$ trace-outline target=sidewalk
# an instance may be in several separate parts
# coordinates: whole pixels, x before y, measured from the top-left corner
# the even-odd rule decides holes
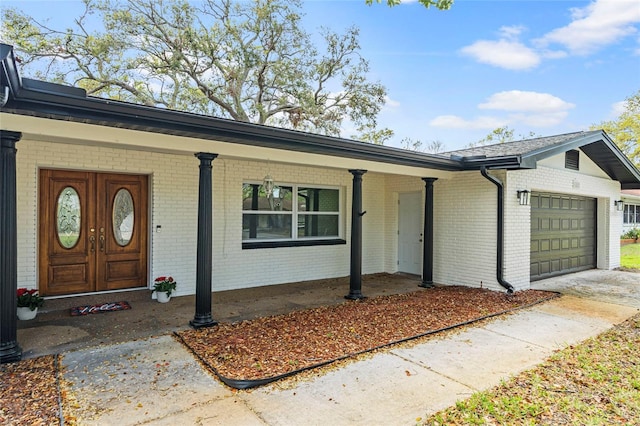
[[[599,301],[599,293],[611,288],[597,285],[609,279],[611,271],[587,271],[606,274],[600,276],[575,274],[572,279],[580,281],[581,297],[569,295],[454,333],[449,333],[414,346],[403,345],[322,373],[308,375],[303,381],[278,383],[251,391],[235,391],[222,385],[202,368],[189,352],[169,335],[89,348],[63,354],[62,362],[65,367],[65,379],[72,383],[72,391],[79,399],[81,424],[118,425],[150,424],[157,425],[193,424],[212,425],[354,425],[375,424],[404,425],[415,424],[415,419],[447,407],[479,390],[499,384],[501,380],[540,363],[558,349],[594,336],[638,312],[634,292],[640,281],[637,274],[631,274],[631,282],[619,284],[616,288],[632,286],[631,298],[626,294],[619,300]],[[563,283],[562,278],[539,283],[548,289]],[[589,281],[594,289],[584,294]],[[622,275],[616,282],[630,278]]]

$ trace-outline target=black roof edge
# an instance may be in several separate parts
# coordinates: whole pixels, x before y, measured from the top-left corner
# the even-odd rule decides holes
[[[9,89],[11,95],[14,97],[18,96],[20,90],[22,86],[21,78],[17,68],[14,54],[13,47],[0,42],[0,85],[3,91],[5,86]]]
[[[522,154],[522,158],[527,160],[536,162],[539,160],[563,153],[570,149],[578,148],[589,143],[584,139],[594,142],[597,140],[592,140],[595,134],[602,134],[605,132],[599,131],[591,131],[589,132],[585,132],[579,136],[557,144],[549,146],[547,146]]]

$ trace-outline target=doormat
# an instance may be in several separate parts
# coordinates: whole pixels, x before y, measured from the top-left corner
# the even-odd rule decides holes
[[[70,312],[71,316],[81,316],[91,314],[125,310],[132,309],[128,302],[124,301],[114,302],[100,304],[80,306],[71,308]]]

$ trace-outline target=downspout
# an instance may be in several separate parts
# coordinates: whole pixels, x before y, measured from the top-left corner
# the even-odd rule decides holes
[[[515,290],[514,287],[503,278],[504,252],[504,187],[502,182],[494,176],[488,174],[486,166],[482,165],[480,170],[482,175],[491,182],[496,185],[497,189],[497,266],[496,275],[498,283],[506,289],[508,294],[512,294]]]

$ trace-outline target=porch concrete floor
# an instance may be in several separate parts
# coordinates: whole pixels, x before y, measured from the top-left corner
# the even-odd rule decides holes
[[[145,289],[122,292],[107,293],[47,300],[34,320],[18,322],[18,342],[23,351],[23,358],[30,358],[43,355],[66,352],[101,345],[120,343],[164,334],[189,328],[189,321],[193,319],[195,312],[195,296],[172,297],[169,303],[161,304],[151,298],[151,291]],[[212,292],[212,316],[216,321],[231,322],[287,313],[295,310],[342,303],[345,295],[349,293],[349,277],[338,278],[259,287],[248,289]],[[374,274],[362,276],[362,293],[368,297],[404,293],[419,290],[420,277],[404,274]],[[70,313],[71,307],[112,302],[127,301],[133,309],[128,310],[72,317]]]

